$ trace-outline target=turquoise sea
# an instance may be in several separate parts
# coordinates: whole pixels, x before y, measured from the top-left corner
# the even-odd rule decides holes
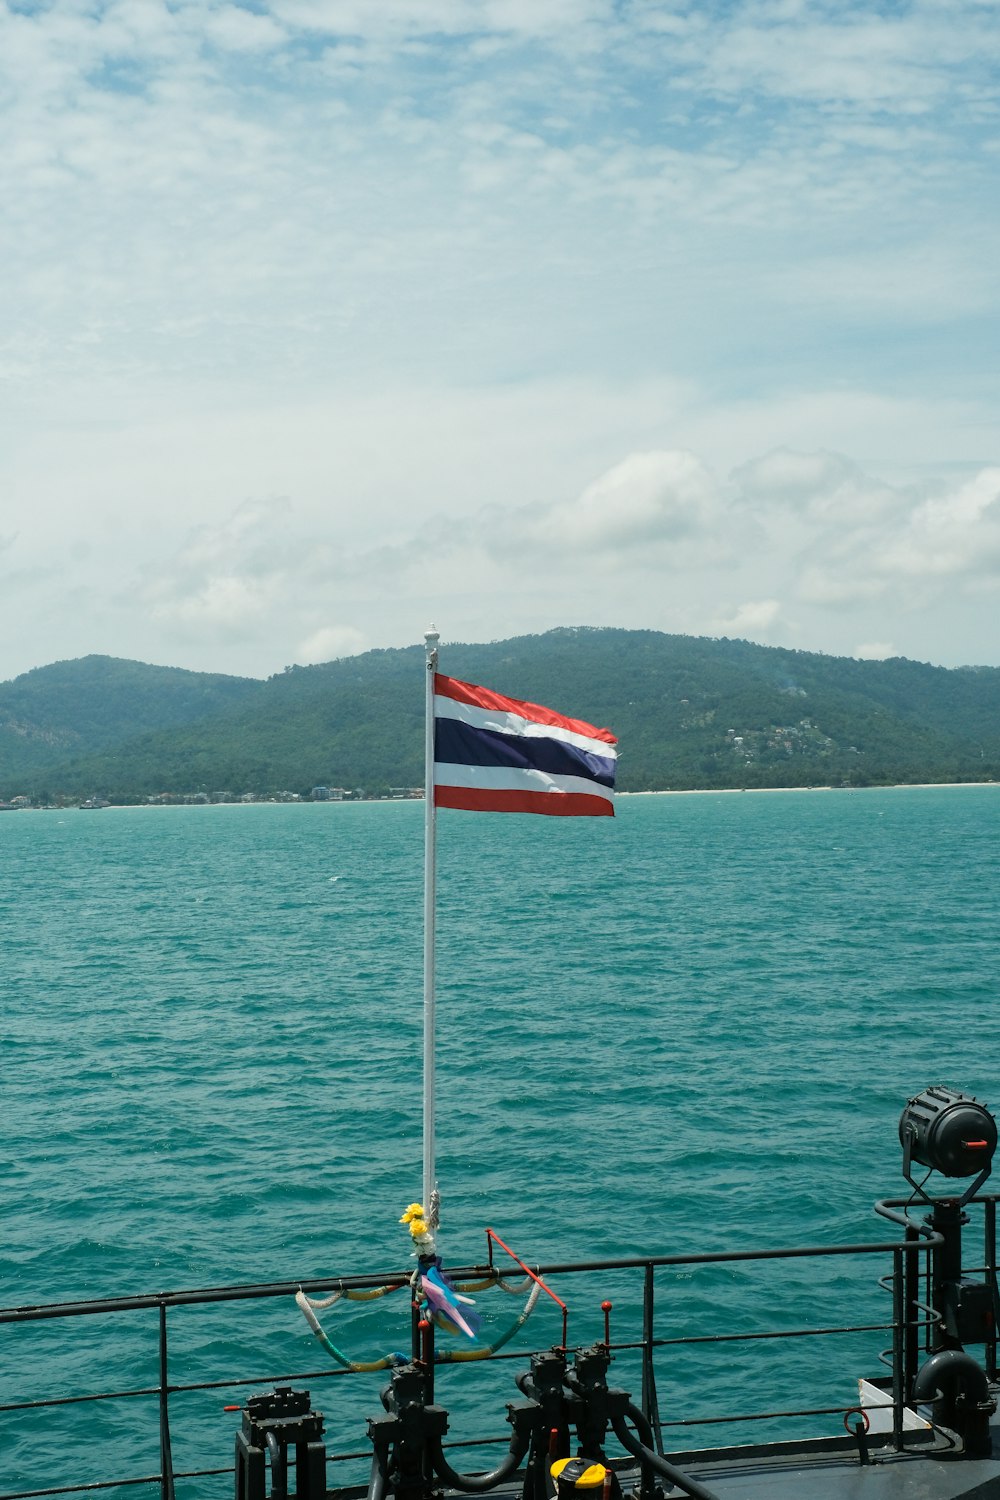
[[[622,797],[614,821],[440,814],[438,1168],[444,1200],[443,1252],[454,1264],[480,1261],[488,1223],[529,1262],[893,1237],[870,1204],[903,1191],[896,1123],[908,1095],[942,1081],[1000,1105],[1000,786]],[[228,806],[13,813],[0,817],[0,929],[3,945],[0,1303],[3,1307],[252,1280],[294,1280],[406,1266],[409,1239],[396,1220],[420,1186],[422,804]],[[856,1260],[670,1273],[657,1280],[665,1333],[888,1320],[875,1265]],[[855,1334],[821,1362],[810,1340],[663,1351],[657,1367],[664,1416],[853,1402],[855,1375],[874,1372],[886,1334]],[[0,1496],[158,1468],[155,1399],[0,1413]],[[156,1314],[0,1327],[0,1404],[156,1384]],[[327,1361],[290,1300],[171,1313],[171,1377],[193,1382],[321,1369]],[[237,1417],[222,1410],[241,1390],[173,1398],[172,1423],[177,1468],[228,1467]],[[439,1391],[460,1438],[475,1418],[500,1435],[511,1368],[444,1371]],[[406,1306],[392,1299],[325,1315],[339,1343],[360,1359],[407,1344]],[[572,1343],[598,1336],[601,1296],[612,1296],[615,1339],[636,1338],[637,1285],[622,1275],[604,1287],[564,1283]],[[335,1445],[364,1448],[363,1415],[377,1408],[378,1376],[313,1383]],[[518,1341],[525,1348],[557,1340],[555,1308],[541,1307]],[[178,1483],[182,1500],[230,1494],[228,1477]],[[480,1299],[489,1327],[503,1326],[514,1307],[497,1292]],[[639,1375],[624,1354],[614,1377],[636,1391]],[[150,1485],[112,1493],[152,1496]]]

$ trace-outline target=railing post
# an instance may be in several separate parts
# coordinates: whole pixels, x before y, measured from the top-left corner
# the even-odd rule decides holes
[[[175,1494],[169,1421],[168,1347],[167,1342],[167,1309],[165,1303],[159,1302],[159,1424],[160,1446],[160,1480],[161,1500],[175,1500]]]
[[[898,1452],[903,1448],[903,1426],[904,1392],[903,1364],[905,1340],[904,1313],[904,1261],[908,1258],[901,1247],[893,1250],[893,1338],[892,1351],[893,1445]]]
[[[985,1259],[986,1272],[993,1299],[993,1316],[991,1336],[986,1343],[985,1355],[988,1377],[992,1382],[997,1380],[997,1324],[1000,1317],[1000,1295],[998,1295],[996,1247],[996,1203],[994,1198],[988,1197],[984,1205]]]
[[[919,1336],[920,1256],[914,1251],[907,1251],[904,1267],[905,1305],[904,1315],[905,1325],[903,1371],[903,1385],[904,1399],[908,1400],[911,1394],[917,1371],[919,1359]],[[908,1246],[916,1243],[919,1238],[918,1230],[909,1225],[906,1230],[906,1242]]]
[[[653,1431],[657,1452],[662,1456],[664,1451],[661,1422],[659,1412],[653,1359],[654,1315],[654,1266],[647,1262],[644,1269],[642,1383],[642,1410]]]

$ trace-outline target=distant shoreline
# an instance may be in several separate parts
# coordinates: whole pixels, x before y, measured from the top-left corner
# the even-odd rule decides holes
[[[639,797],[735,796],[746,795],[824,792],[850,792],[854,793],[930,789],[953,789],[993,787],[1000,789],[1000,780],[929,783],[895,783],[873,786],[837,786],[830,784],[807,786],[667,789],[616,793],[616,798]],[[78,804],[67,803],[63,806],[0,808],[0,811],[47,812],[62,812],[82,810],[116,810],[133,811],[176,806],[226,807],[233,808],[267,805],[310,806],[394,805],[423,801],[423,797],[350,799],[323,801],[304,799],[293,802],[263,797],[253,801],[193,803],[108,803],[102,808],[84,809]]]
[[[976,787],[1000,787],[1000,780],[934,783],[895,783],[872,786],[835,786],[831,784],[808,786],[734,788],[705,788],[671,789],[615,793],[618,797],[733,795],[780,793],[837,792],[858,792],[927,789],[956,789]]]

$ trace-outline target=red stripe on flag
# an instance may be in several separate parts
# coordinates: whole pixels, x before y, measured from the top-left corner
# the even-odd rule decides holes
[[[553,727],[563,728],[613,745],[617,743],[617,738],[609,729],[596,727],[588,723],[562,715],[548,708],[528,702],[510,698],[480,686],[465,683],[438,673],[435,677],[435,693],[461,703],[489,710],[519,715],[533,722]]]
[[[542,792],[480,789],[439,785],[435,787],[435,806],[455,809],[485,812],[528,813],[561,816],[614,816],[614,805],[608,798],[581,793]]]

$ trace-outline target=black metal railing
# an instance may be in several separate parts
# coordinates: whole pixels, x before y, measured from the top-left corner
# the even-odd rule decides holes
[[[886,1200],[877,1210],[905,1228],[903,1241],[728,1251],[547,1264],[534,1269],[548,1281],[594,1276],[641,1276],[641,1294],[632,1299],[641,1309],[641,1336],[633,1341],[611,1342],[613,1353],[639,1355],[641,1375],[640,1409],[652,1428],[658,1453],[664,1454],[664,1430],[821,1417],[845,1412],[841,1405],[743,1411],[661,1419],[655,1357],[658,1351],[890,1332],[891,1342],[883,1354],[889,1373],[893,1445],[902,1447],[904,1404],[935,1314],[930,1304],[930,1252],[941,1238],[906,1214],[907,1200]],[[157,1322],[158,1377],[156,1384],[0,1403],[0,1415],[37,1413],[86,1403],[156,1401],[160,1467],[156,1472],[1,1492],[0,1500],[22,1500],[139,1487],[158,1488],[161,1500],[174,1500],[177,1483],[231,1474],[233,1465],[175,1471],[171,1438],[171,1401],[184,1394],[350,1378],[351,1372],[329,1367],[201,1381],[181,1381],[172,1377],[169,1338],[171,1323],[183,1309],[225,1303],[290,1298],[301,1288],[312,1293],[406,1286],[410,1272],[230,1286],[0,1309],[0,1327],[139,1312],[154,1312]],[[662,1335],[657,1332],[657,1274],[710,1266],[761,1265],[778,1262],[841,1260],[890,1256],[891,1269],[881,1282],[893,1295],[889,1321],[851,1321],[813,1326]],[[983,1206],[986,1246],[982,1270],[996,1282],[996,1195],[974,1199]],[[338,1465],[370,1457],[370,1450],[331,1453],[328,1463]],[[490,1266],[454,1269],[456,1280],[480,1278],[494,1270]],[[447,1444],[455,1448],[484,1446],[503,1439],[477,1438]],[[986,1347],[988,1374],[996,1379],[996,1339]],[[494,1355],[494,1360],[528,1360],[527,1351]],[[11,1371],[11,1358],[4,1354],[0,1332],[0,1369]]]

